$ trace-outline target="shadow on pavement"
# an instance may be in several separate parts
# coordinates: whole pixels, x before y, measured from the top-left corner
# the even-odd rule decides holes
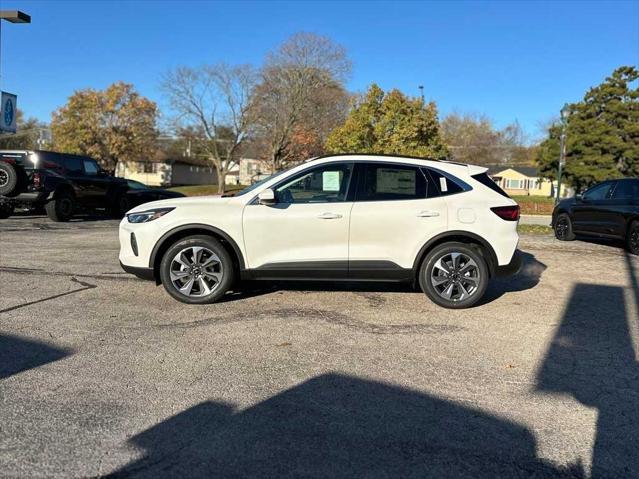
[[[399,387],[345,375],[327,374],[316,377],[245,410],[238,411],[225,404],[205,402],[188,409],[133,437],[131,442],[145,451],[144,457],[129,464],[109,477],[435,477],[546,478],[583,477],[580,465],[564,470],[537,457],[535,437],[525,427],[501,418],[445,400]]]
[[[538,374],[537,390],[570,395],[586,406],[596,408],[598,412],[595,443],[592,460],[592,477],[639,477],[639,364],[633,344],[633,334],[636,334],[639,318],[629,314],[626,307],[623,287],[587,284],[577,284],[574,288],[557,331]],[[626,263],[630,280],[632,297],[639,312],[639,284],[628,253]]]
[[[236,291],[227,294],[220,302],[239,300],[280,291],[336,291],[382,293],[421,293],[421,290],[408,283],[376,282],[365,282],[351,281],[337,282],[315,281],[287,281],[273,282],[247,281],[240,284]],[[543,273],[547,268],[545,264],[539,261],[530,253],[522,252],[523,260],[523,266],[519,273],[511,277],[491,279],[483,299],[479,302],[478,306],[494,301],[506,293],[528,290],[535,287],[539,282]]]
[[[506,293],[523,291],[534,288],[539,282],[544,272],[548,268],[545,264],[537,260],[534,255],[522,251],[522,258],[523,262],[521,270],[514,276],[501,278],[495,278],[490,281],[484,297],[478,305],[486,304],[497,299]]]
[[[41,342],[6,334],[0,334],[0,380],[19,373],[52,362],[59,360],[71,354],[70,351],[63,349]]]

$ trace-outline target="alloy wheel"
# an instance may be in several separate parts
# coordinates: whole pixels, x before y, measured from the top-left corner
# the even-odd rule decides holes
[[[568,220],[564,217],[563,217],[559,219],[558,218],[555,228],[556,237],[561,240],[566,239],[568,232],[569,225],[568,224]]]
[[[0,171],[0,187],[5,186],[9,183],[9,177],[7,173],[5,171],[1,170]]]
[[[451,252],[443,254],[435,263],[430,274],[430,282],[437,294],[444,299],[448,301],[458,302],[466,299],[473,295],[478,289],[481,278],[481,274],[478,264],[469,256],[460,252]]]
[[[218,255],[211,250],[207,248],[199,246],[193,246],[181,250],[173,257],[170,267],[170,279],[176,290],[185,295],[191,297],[200,297],[207,296],[213,292],[219,285],[223,277],[223,265]]]

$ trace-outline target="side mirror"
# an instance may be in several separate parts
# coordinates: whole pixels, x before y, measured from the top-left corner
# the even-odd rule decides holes
[[[583,198],[582,194],[577,194],[576,193],[575,198],[578,201],[582,201],[583,199]]]
[[[275,194],[273,190],[269,188],[259,193],[258,198],[259,204],[266,205],[272,205],[276,203]]]

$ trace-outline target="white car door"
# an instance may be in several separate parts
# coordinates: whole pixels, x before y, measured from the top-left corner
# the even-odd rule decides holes
[[[348,238],[350,214],[353,203],[347,198],[353,171],[353,162],[334,162],[310,168],[282,181],[273,187],[277,203],[273,205],[265,205],[254,202],[244,207],[243,220],[244,237],[248,266],[252,270],[261,270],[261,277],[301,277],[310,270],[323,272],[326,278],[346,276],[348,264]]]
[[[388,276],[389,269],[400,268],[405,270],[411,268],[420,249],[429,239],[447,230],[447,208],[446,201],[430,181],[430,177],[418,167],[394,163],[382,163],[372,162],[359,165],[357,197],[352,210],[349,240],[349,276],[355,278],[369,276],[378,272]]]

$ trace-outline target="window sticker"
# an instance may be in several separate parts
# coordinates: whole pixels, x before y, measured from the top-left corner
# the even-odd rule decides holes
[[[340,188],[340,171],[324,171],[322,175],[322,190],[326,192],[326,191],[333,192],[339,192]]]
[[[376,193],[387,193],[407,195],[416,195],[416,172],[412,170],[384,168],[379,168],[377,171]]]
[[[441,192],[446,192],[448,191],[447,182],[445,177],[440,177],[439,182],[440,180],[440,188]]]

